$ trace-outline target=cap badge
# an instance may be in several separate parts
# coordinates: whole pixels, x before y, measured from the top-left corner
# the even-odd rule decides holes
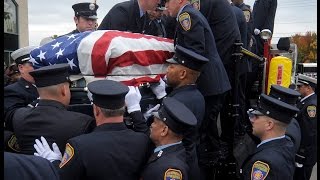
[[[92,3],[90,4],[89,5],[89,9],[93,11],[95,9],[95,5]]]

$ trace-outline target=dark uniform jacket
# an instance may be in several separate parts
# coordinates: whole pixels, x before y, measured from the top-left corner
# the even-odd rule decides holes
[[[12,118],[15,112],[18,108],[26,107],[29,104],[36,100],[39,96],[36,87],[34,86],[29,82],[22,78],[21,77],[18,81],[12,84],[5,87],[4,90],[4,109],[5,125],[5,129],[12,131],[13,131],[12,126]]]
[[[300,146],[301,140],[301,132],[300,127],[298,121],[294,118],[293,118],[287,127],[286,130],[285,134],[290,137],[295,147],[295,152],[297,152]]]
[[[213,33],[215,40],[218,52],[224,65],[232,66],[233,63],[231,59],[231,55],[233,51],[233,46],[236,40],[240,40],[240,32],[237,25],[237,21],[235,16],[232,11],[230,4],[225,0],[201,0],[200,7],[200,11],[206,18]]]
[[[175,45],[177,44],[192,50],[197,53],[209,59],[209,61],[203,68],[200,76],[197,81],[197,85],[200,92],[205,96],[209,96],[221,94],[231,89],[231,86],[227,74],[217,50],[214,37],[212,33],[209,25],[205,17],[197,10],[192,7],[192,5],[186,5],[178,16],[178,22],[176,34],[175,39]],[[182,24],[186,24],[184,28]]]
[[[269,29],[272,33],[274,28],[274,23],[277,6],[277,0],[255,0],[254,6],[253,7],[253,11],[252,16],[253,14],[254,29],[256,28],[260,30],[267,29]]]
[[[56,169],[52,163],[46,159],[41,157],[39,157],[32,155],[27,155],[19,154],[4,152],[4,179],[7,180],[59,180],[59,175]]]
[[[178,144],[163,149],[160,151],[152,154],[147,163],[147,164],[142,173],[142,180],[169,180],[171,179],[188,180],[188,173],[187,173],[189,169],[187,164],[186,163],[186,153],[184,148],[182,144]]]
[[[197,155],[196,146],[198,143],[199,129],[203,120],[205,112],[205,101],[203,96],[197,88],[196,85],[187,85],[183,86],[173,90],[168,96],[168,97],[172,97],[176,99],[182,103],[189,109],[190,109],[197,119],[197,127],[191,129],[185,134],[183,139],[182,141],[187,153],[187,164],[189,165],[190,169],[189,174],[189,178],[192,179],[196,178],[200,176],[200,171],[198,165],[198,160]]]
[[[301,102],[298,103],[297,106],[300,110],[296,119],[299,123],[301,130],[301,142],[299,150],[297,154],[305,157],[305,158],[304,162],[299,162],[304,164],[305,165],[313,165],[316,163],[317,159],[317,116],[316,112],[317,102],[317,96],[318,95],[314,94],[312,95]]]
[[[265,177],[265,180],[273,180],[292,179],[293,177],[295,166],[295,158],[294,160],[295,153],[294,146],[290,138],[285,138],[277,139],[263,144],[258,147],[253,154],[248,157],[244,162],[241,170],[242,172],[242,179],[245,180],[251,179]]]
[[[57,101],[51,100],[42,100],[40,99],[38,104],[36,107],[30,108],[31,107],[18,109],[13,117],[13,128],[18,140],[18,143],[23,154],[32,154],[36,151],[33,146],[35,142],[35,139],[40,139],[40,135],[46,138],[50,146],[54,142],[56,142],[62,154],[67,140],[73,137],[86,133],[91,132],[95,126],[95,122],[93,118],[87,115],[75,112],[67,111],[65,106],[61,103]]]
[[[98,30],[111,30],[130,31],[128,32],[147,34],[153,35],[155,33],[148,29],[148,26],[150,19],[147,13],[144,16],[140,17],[140,11],[139,7],[138,2],[137,0],[130,0],[132,1],[127,1],[119,3],[112,7],[105,17],[104,18],[98,28]]]
[[[60,164],[60,177],[67,180],[76,179],[101,180],[109,179],[116,180],[135,180],[139,179],[143,166],[146,162],[151,152],[148,148],[150,144],[149,137],[142,133],[135,132],[127,128],[124,123],[115,123],[111,124],[104,124],[96,127],[93,132],[73,138],[69,140],[61,163]],[[54,161],[55,164],[58,161]]]

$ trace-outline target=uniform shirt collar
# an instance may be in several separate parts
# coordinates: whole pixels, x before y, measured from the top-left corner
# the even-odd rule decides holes
[[[179,142],[168,144],[159,146],[154,149],[154,153],[159,152],[159,151],[171,146],[176,145],[182,143],[182,141],[179,141]]]
[[[313,93],[315,92],[312,93],[307,96],[304,97],[299,101],[302,102],[306,99],[316,93]]]
[[[184,7],[190,4],[189,3],[185,4],[183,7],[182,5],[182,9],[181,7],[177,15],[176,20],[177,22],[179,20],[179,16],[184,8],[186,8]]]
[[[282,136],[274,138],[267,139],[262,141],[261,143],[257,145],[257,148],[263,144],[264,144],[273,140],[275,140],[285,138],[285,135]]]

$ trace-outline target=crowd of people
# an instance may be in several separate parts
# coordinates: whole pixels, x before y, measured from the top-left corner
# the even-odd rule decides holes
[[[248,57],[235,57],[235,43],[241,43],[243,47],[255,53],[259,56],[263,56],[263,42],[258,33],[265,28],[273,32],[277,0],[256,0],[252,9],[241,0],[132,0],[115,4],[104,17],[100,25],[96,25],[98,4],[85,2],[72,5],[76,29],[67,34],[99,30],[119,30],[174,39],[175,54],[171,59],[167,59],[168,66],[165,77],[150,88],[159,103],[144,113],[141,109],[142,95],[138,87],[127,86],[119,82],[108,80],[97,80],[87,84],[92,106],[92,116],[68,110],[71,94],[68,64],[57,64],[34,69],[30,61],[30,52],[36,47],[30,46],[18,49],[11,54],[14,64],[5,69],[4,106],[4,167],[5,179],[106,179],[137,180],[163,179],[188,180],[250,179],[284,179],[309,180],[316,161],[317,143],[317,110],[316,79],[300,74],[296,86],[296,90],[273,84],[268,95],[262,93],[254,105],[247,104],[248,90],[256,79],[250,78],[259,64]],[[123,120],[127,115],[132,123],[129,128]],[[237,143],[237,139],[246,137],[246,143]],[[235,168],[229,168],[229,164],[235,164]],[[220,120],[221,129],[218,125],[218,115]]]

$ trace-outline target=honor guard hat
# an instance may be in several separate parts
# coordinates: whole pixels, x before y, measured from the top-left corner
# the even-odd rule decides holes
[[[59,84],[66,82],[70,82],[69,78],[69,74],[68,69],[69,69],[69,65],[65,63],[61,64],[56,64],[48,66],[45,66],[30,72],[29,73],[34,79],[35,81],[35,85],[40,88]]]
[[[15,62],[18,66],[18,64],[22,64],[26,62],[29,62],[30,58],[30,52],[38,46],[27,46],[16,50],[11,53],[11,57]]]
[[[97,19],[97,12],[96,12],[99,6],[97,4],[93,3],[76,3],[78,4],[74,4],[72,7],[75,13],[75,16],[81,16],[91,19]]]
[[[274,119],[282,122],[286,124],[289,124],[292,119],[299,111],[299,109],[294,106],[288,104],[272,97],[268,96],[262,93],[259,97],[259,103],[256,109],[251,111],[250,113],[258,115],[264,115],[270,117]]]
[[[173,58],[167,60],[167,62],[175,64],[180,64],[190,69],[197,71],[201,71],[202,68],[209,60],[205,57],[194,52],[179,45],[178,44],[175,48],[175,54],[173,57]]]
[[[171,97],[167,97],[163,99],[163,100],[161,108],[156,112],[153,113],[154,117],[158,118],[158,119],[163,121],[173,132],[179,134],[183,134],[192,127],[196,125],[197,124],[197,120],[194,114],[183,104],[175,99]]]
[[[314,88],[316,88],[317,83],[317,79],[313,78],[314,77],[307,76],[303,74],[298,74],[298,79],[296,85],[304,85],[302,84],[307,85],[309,85]]]
[[[269,96],[273,97],[283,102],[287,103],[291,105],[296,105],[296,104],[298,100],[301,95],[300,93],[292,89],[283,87],[284,86],[276,85],[271,85],[271,87],[270,91]]]
[[[92,99],[94,104],[102,108],[111,109],[118,109],[124,106],[125,104],[125,95],[128,93],[129,89],[127,86],[119,82],[110,80],[99,80],[91,82],[88,85],[88,89],[92,94]]]

